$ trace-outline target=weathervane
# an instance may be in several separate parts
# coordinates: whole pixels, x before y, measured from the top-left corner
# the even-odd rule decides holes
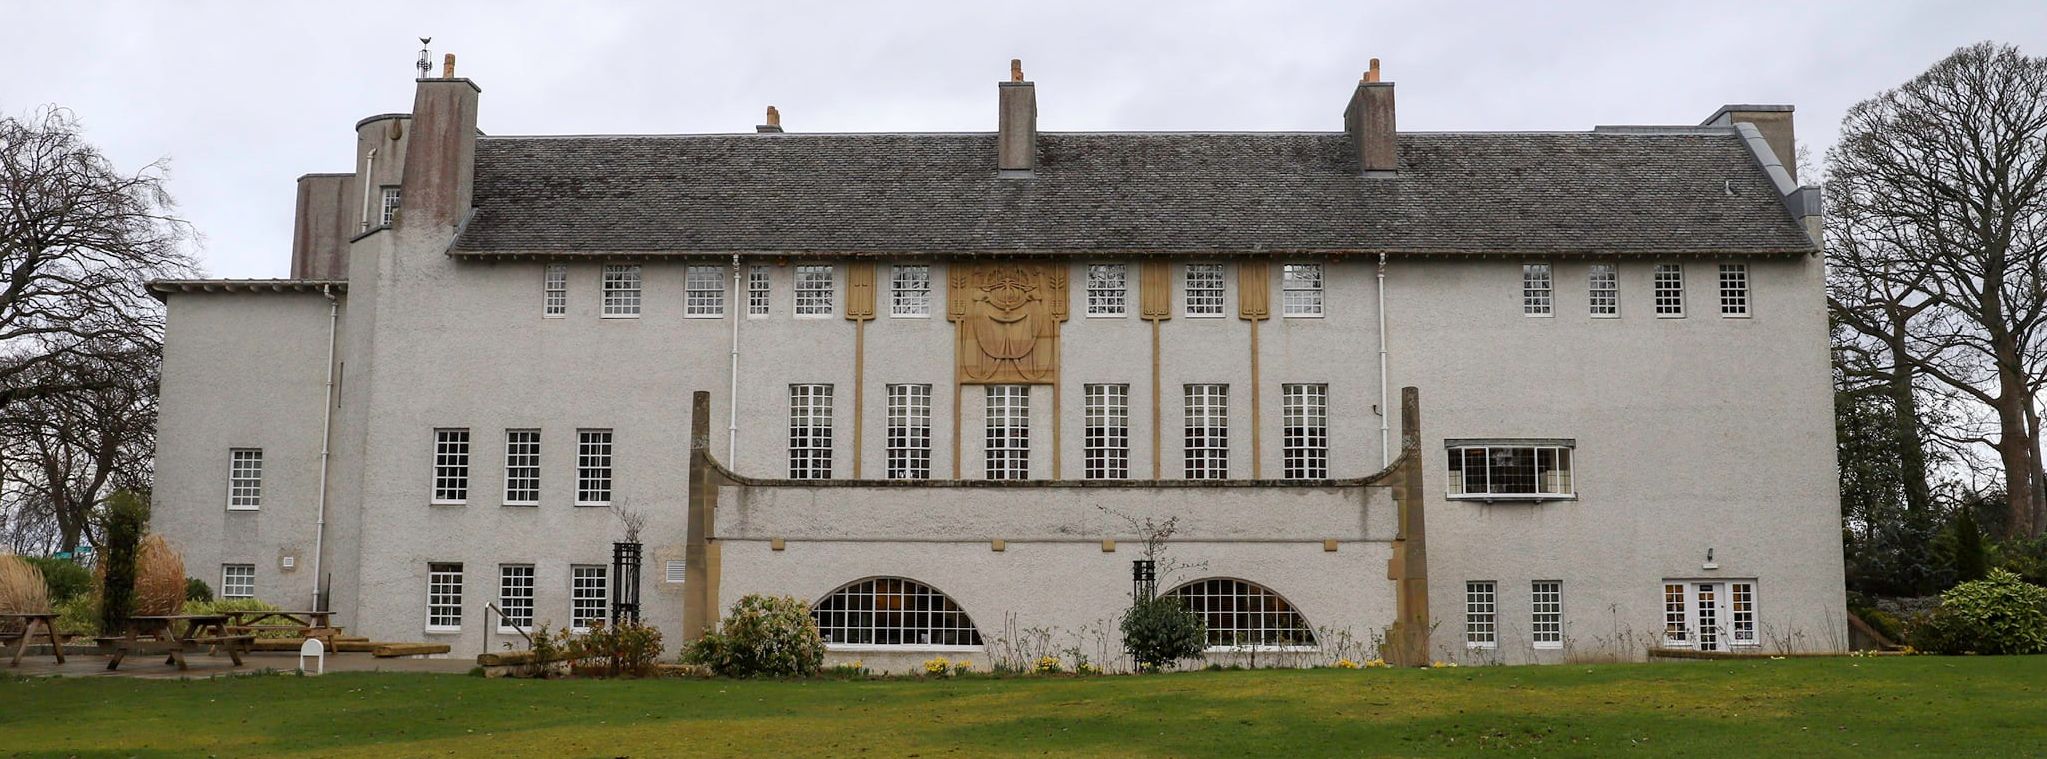
[[[430,55],[427,46],[431,41],[431,37],[423,37],[419,38],[422,45],[416,65],[416,67],[419,71],[419,78],[429,78],[432,66],[429,59]]]

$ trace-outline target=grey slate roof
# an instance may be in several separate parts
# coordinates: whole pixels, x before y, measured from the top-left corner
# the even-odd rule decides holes
[[[1393,178],[1362,178],[1347,136],[1341,133],[1042,133],[1035,178],[997,179],[993,134],[799,134],[583,137],[483,137],[477,142],[475,213],[452,249],[455,254],[754,253],[844,254],[1387,252],[1391,253],[1704,254],[1808,252],[1814,246],[1787,211],[1753,156],[1730,128],[1644,133],[1406,133],[1399,135],[1400,172]]]

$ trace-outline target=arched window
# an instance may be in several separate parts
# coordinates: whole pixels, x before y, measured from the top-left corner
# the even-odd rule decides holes
[[[1316,646],[1314,635],[1305,618],[1284,598],[1259,585],[1230,578],[1210,578],[1187,583],[1166,594],[1179,599],[1206,623],[1209,646],[1214,647],[1245,646]]]
[[[843,587],[813,605],[812,613],[826,644],[981,646],[982,641],[972,620],[946,595],[924,584],[903,578],[888,577],[862,580]]]

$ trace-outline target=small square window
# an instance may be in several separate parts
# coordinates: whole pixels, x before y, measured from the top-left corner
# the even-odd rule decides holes
[[[386,227],[392,226],[397,219],[402,195],[400,187],[392,186],[386,186],[382,188],[381,199],[380,225]]]
[[[795,272],[795,315],[799,317],[821,318],[833,316],[834,312],[835,278],[834,267],[830,265],[798,265]]]
[[[1224,266],[1217,263],[1186,264],[1184,284],[1184,314],[1190,317],[1221,317],[1224,313]]]
[[[1323,267],[1319,264],[1286,264],[1282,271],[1283,317],[1318,317],[1324,314],[1324,289]]]
[[[606,265],[603,271],[603,318],[637,318],[641,312],[642,286],[642,270],[640,265]]]
[[[427,623],[426,628],[428,632],[456,632],[460,630],[462,621],[463,567],[461,563],[437,563],[429,563],[427,586]]]
[[[1087,267],[1087,317],[1118,317],[1126,315],[1128,298],[1127,264],[1092,264]]]
[[[230,449],[231,458],[228,503],[229,510],[256,510],[261,507],[262,493],[263,453],[261,449]]]
[[[688,266],[686,273],[685,318],[720,318],[724,315],[725,285],[722,267],[705,265]]]
[[[222,564],[221,597],[225,599],[254,598],[255,568],[254,564]]]
[[[898,265],[891,268],[891,316],[902,317],[929,316],[931,304],[931,271],[929,265]]]
[[[1529,263],[1523,265],[1523,282],[1524,316],[1551,316],[1553,307],[1553,283],[1551,266],[1547,263]]]

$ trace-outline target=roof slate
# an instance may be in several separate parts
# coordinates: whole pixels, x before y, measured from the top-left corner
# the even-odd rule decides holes
[[[1393,178],[1361,177],[1348,137],[1341,133],[1046,133],[1039,136],[1039,164],[1033,179],[997,178],[993,134],[824,134],[561,137],[487,137],[477,140],[475,212],[452,249],[455,254],[697,253],[880,254],[1245,253],[1263,252],[1648,255],[1812,252],[1814,248],[1742,141],[1728,128],[1678,133],[1406,133],[1399,136],[1400,171]]]

